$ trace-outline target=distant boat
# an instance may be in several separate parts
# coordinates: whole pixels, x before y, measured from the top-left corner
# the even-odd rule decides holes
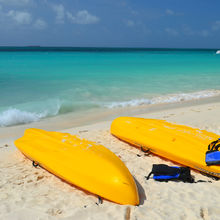
[[[216,54],[220,54],[220,50],[218,50],[217,49]]]
[[[26,47],[42,47],[39,45],[26,45],[28,46],[23,46]]]

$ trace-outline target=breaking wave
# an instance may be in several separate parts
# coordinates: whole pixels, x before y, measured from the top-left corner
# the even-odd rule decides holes
[[[220,90],[206,90],[190,93],[172,94],[164,96],[160,96],[154,97],[150,99],[135,99],[127,101],[113,102],[106,103],[100,102],[77,102],[64,100],[54,99],[49,100],[42,102],[27,103],[23,105],[19,106],[14,106],[4,110],[5,111],[0,111],[0,127],[4,127],[21,124],[25,124],[38,121],[43,118],[49,117],[70,112],[77,112],[87,110],[89,109],[104,108],[102,107],[111,109],[113,108],[134,107],[136,106],[147,105],[165,103],[175,103],[185,101],[194,100],[212,97],[220,95]]]
[[[200,99],[212,97],[220,95],[220,90],[205,90],[201,91],[190,93],[170,94],[170,95],[154,97],[150,99],[135,99],[127,101],[117,102],[113,102],[105,104],[105,107],[109,108],[128,107],[132,107],[144,105],[154,104],[171,103],[175,103],[185,101],[195,100]]]
[[[0,126],[3,127],[7,126],[20,124],[24,124],[37,121],[44,117],[46,116],[42,114],[33,113],[25,111],[22,111],[18,109],[8,109],[0,114]]]

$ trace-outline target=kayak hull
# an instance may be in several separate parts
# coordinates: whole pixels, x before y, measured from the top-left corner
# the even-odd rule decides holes
[[[121,204],[128,204],[135,205],[139,204],[139,199],[136,185],[134,179],[125,165],[115,154],[103,146],[67,133],[54,132],[50,132],[39,129],[32,128],[30,129],[26,129],[24,136],[15,141],[16,146],[24,155],[50,172],[66,181],[94,194],[98,195],[108,200]]]
[[[207,166],[205,162],[205,154],[208,149],[208,145],[213,141],[218,139],[219,135],[207,131],[189,127],[182,125],[178,125],[167,122],[165,120],[149,119],[130,117],[120,117],[115,119],[112,123],[111,128],[111,133],[115,136],[122,140],[131,144],[138,147],[142,147],[144,150],[148,150],[155,154],[173,161],[214,176],[220,177],[220,165]]]

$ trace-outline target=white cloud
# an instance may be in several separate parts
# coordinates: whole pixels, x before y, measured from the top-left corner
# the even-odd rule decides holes
[[[204,30],[206,29],[202,30],[195,30],[190,28],[189,26],[185,25],[184,24],[182,31],[184,35],[189,36],[198,36],[207,37],[211,35],[211,31],[209,30]]]
[[[132,10],[131,9],[131,14],[134,15],[138,15],[139,14],[138,11]]]
[[[212,26],[212,30],[214,31],[216,31],[220,30],[220,20],[217,21],[216,20]]]
[[[169,34],[175,36],[177,36],[179,34],[178,31],[174,30],[176,29],[169,28],[165,28],[165,31]]]
[[[16,28],[15,24],[18,27],[20,27],[20,25],[27,25],[28,27],[37,29],[42,30],[46,28],[47,27],[47,23],[42,19],[40,18],[36,19],[36,20],[32,18],[32,14],[26,11],[12,10],[7,11],[5,12],[1,10],[1,6],[0,9],[0,23],[5,25],[1,26],[3,27],[12,28]]]
[[[65,9],[63,5],[61,4],[57,5],[52,5],[52,8],[56,14],[56,23],[64,23],[65,13]]]
[[[42,19],[41,20],[40,18],[36,20],[34,24],[34,28],[41,30],[45,29],[47,27],[47,23]]]
[[[62,4],[57,4],[59,5],[54,4],[50,7],[52,7],[52,9],[56,14],[56,23],[60,23],[60,24],[64,23],[64,21],[66,17],[73,23],[78,24],[92,24],[97,23],[100,19],[96,16],[91,14],[86,10],[82,10],[77,12],[75,15],[67,11],[66,10]]]
[[[32,0],[0,0],[0,3],[7,5],[20,6],[22,6],[30,4]]]
[[[16,23],[21,24],[30,24],[32,20],[32,17],[30,13],[29,12],[21,11],[10,10],[7,14],[7,16],[14,20]]]
[[[203,30],[199,32],[198,33],[198,34],[204,37],[206,37],[210,36],[210,32],[207,30]]]
[[[170,9],[166,9],[165,13],[170,16],[182,16],[183,14],[184,13],[176,12]]]
[[[76,15],[71,14],[73,13],[68,12],[66,13],[67,17],[72,23],[81,24],[93,24],[99,22],[100,19],[96,16],[95,15],[91,15],[87,10],[81,10],[76,13]]]
[[[135,26],[135,22],[131,20],[127,20],[126,22],[125,20],[125,24],[129,27],[131,27]]]
[[[174,11],[173,11],[169,9],[167,9],[166,12],[167,15],[174,15],[175,14]]]

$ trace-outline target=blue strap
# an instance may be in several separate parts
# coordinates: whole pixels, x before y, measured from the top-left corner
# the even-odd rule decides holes
[[[153,179],[158,180],[165,180],[174,179],[178,178],[180,174],[178,172],[178,174],[170,176],[166,175],[157,175],[159,176],[155,175],[154,174]]]
[[[212,152],[207,152],[206,155],[206,160],[205,158],[206,163],[208,166],[211,165],[220,165],[220,151],[210,151]]]
[[[180,173],[176,173],[175,175],[155,175],[154,173],[153,179],[158,180],[162,180],[165,179],[163,180],[175,179],[179,177],[180,175]],[[180,169],[181,168],[177,166],[173,166],[171,167],[176,168]]]

